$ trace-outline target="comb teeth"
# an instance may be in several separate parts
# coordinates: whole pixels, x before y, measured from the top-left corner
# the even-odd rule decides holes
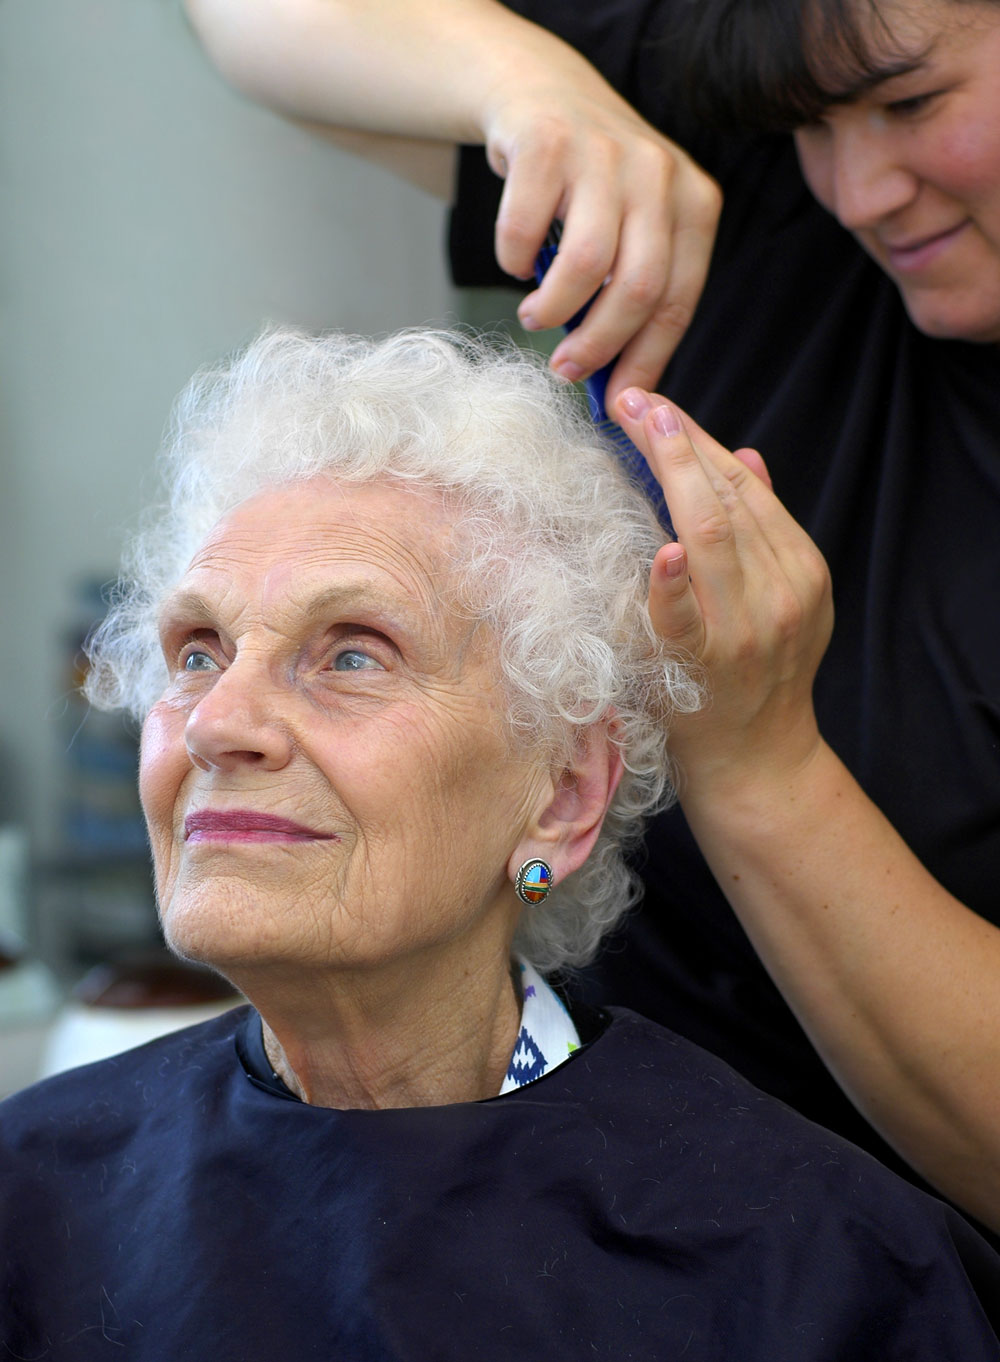
[[[595,423],[595,427],[602,436],[612,444],[620,462],[633,481],[639,485],[651,503],[663,528],[675,537],[668,510],[662,490],[643,455],[618,424],[606,416]]]
[[[622,428],[608,416],[606,408],[606,391],[612,365],[608,364],[583,382],[591,418],[599,432],[611,443],[620,461],[632,480],[640,486],[653,506],[661,525],[672,539],[676,537],[662,490],[644,457]],[[534,270],[536,280],[540,284],[557,253],[563,225],[556,219],[551,224],[542,247],[536,258]],[[582,320],[592,303],[592,298],[565,324],[564,331],[571,332]]]

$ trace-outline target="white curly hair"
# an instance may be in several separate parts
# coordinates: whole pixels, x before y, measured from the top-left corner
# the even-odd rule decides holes
[[[88,696],[100,708],[124,708],[141,720],[169,679],[157,637],[157,610],[215,524],[235,506],[260,491],[323,474],[350,485],[390,480],[437,492],[455,517],[454,607],[493,629],[513,745],[544,744],[555,762],[568,757],[579,728],[612,715],[626,770],[589,861],[520,918],[514,947],[544,971],[585,963],[639,892],[624,855],[639,838],[648,815],[674,798],[666,737],[672,712],[697,709],[702,696],[695,668],[683,659],[666,656],[651,627],[646,604],[650,566],[664,536],[643,494],[630,482],[571,391],[549,375],[540,359],[510,344],[451,331],[411,330],[380,339],[268,329],[233,359],[197,374],[178,400],[162,459],[167,502],[153,510],[127,550],[109,613],[89,642]]]

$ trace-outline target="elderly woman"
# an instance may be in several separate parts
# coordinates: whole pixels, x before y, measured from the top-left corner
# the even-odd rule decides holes
[[[696,681],[657,644],[644,599],[661,544],[655,520],[572,403],[532,361],[438,334],[407,334],[381,343],[268,333],[228,368],[198,378],[181,403],[168,462],[169,504],[137,542],[124,589],[93,645],[93,695],[145,716],[140,777],[164,932],[175,952],[221,970],[251,1002],[222,1018],[25,1091],[3,1107],[4,1355],[56,1359],[494,1358],[745,1359],[1000,1357],[987,1317],[1000,1297],[1000,1263],[957,1215],[746,1084],[719,1061],[629,1012],[567,1012],[544,975],[587,958],[633,897],[622,853],[668,790],[665,721],[699,701]]]

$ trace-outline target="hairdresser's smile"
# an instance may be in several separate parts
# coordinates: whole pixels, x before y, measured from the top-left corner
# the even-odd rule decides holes
[[[887,269],[891,272],[916,274],[932,267],[956,244],[960,244],[961,234],[974,226],[970,220],[966,219],[950,229],[898,243],[889,240],[881,243],[885,256]]]

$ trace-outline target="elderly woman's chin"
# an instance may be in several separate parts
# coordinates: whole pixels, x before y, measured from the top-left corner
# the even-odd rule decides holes
[[[159,906],[166,944],[180,957],[212,966],[249,994],[316,986],[319,980],[343,983],[362,976],[405,974],[409,970],[430,968],[435,960],[460,959],[466,969],[486,960],[505,968],[517,913],[504,895],[492,907],[484,904],[472,923],[456,923],[454,914],[406,911],[405,905],[373,901],[345,903],[337,894],[269,892],[239,876],[180,876]]]
[[[300,921],[288,920],[266,897],[239,883],[227,885],[224,879],[212,882],[179,886],[166,902],[160,901],[160,916],[164,937],[169,947],[179,956],[213,966],[239,983],[237,976],[256,967],[272,968],[284,964],[300,967],[306,963],[316,964],[322,953],[320,932],[316,931],[310,941]],[[335,956],[333,922],[327,924],[327,958]],[[348,955],[346,944],[338,954]]]

